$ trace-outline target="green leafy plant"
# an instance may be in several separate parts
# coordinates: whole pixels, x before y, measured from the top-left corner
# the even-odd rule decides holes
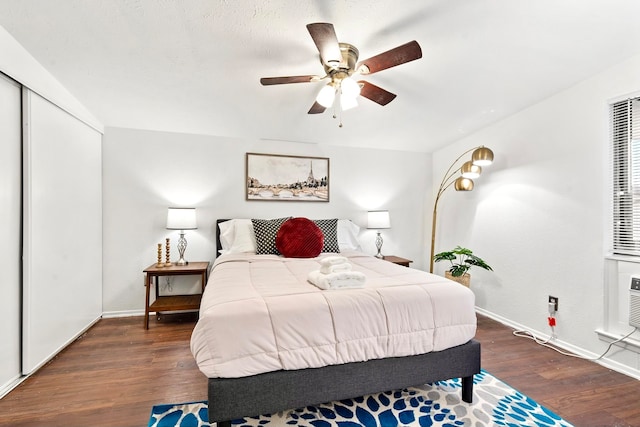
[[[450,272],[453,277],[458,277],[463,276],[473,265],[489,271],[493,271],[492,269],[485,261],[473,254],[472,250],[460,246],[456,246],[453,250],[442,252],[434,255],[434,262],[446,261],[450,261],[451,265],[448,271]]]

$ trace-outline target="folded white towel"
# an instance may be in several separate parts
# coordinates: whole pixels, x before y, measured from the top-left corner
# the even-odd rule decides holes
[[[319,261],[322,267],[323,266],[328,266],[341,264],[348,263],[348,259],[346,257],[340,256],[328,256],[323,258]]]
[[[338,272],[351,271],[352,267],[351,263],[345,263],[330,265],[321,265],[320,272],[324,274],[329,274]]]
[[[351,271],[339,272],[328,274],[324,274],[317,270],[309,272],[308,281],[319,288],[327,290],[354,288],[363,288],[366,278],[366,277],[363,273],[356,271]]]

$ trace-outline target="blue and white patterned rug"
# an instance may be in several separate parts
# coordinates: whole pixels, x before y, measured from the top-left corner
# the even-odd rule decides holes
[[[571,427],[569,423],[523,394],[484,371],[474,377],[474,396],[472,405],[461,401],[461,384],[459,379],[438,382],[428,385],[381,393],[268,415],[234,420],[231,425],[241,427],[258,427],[262,426],[349,427],[444,426],[448,427],[461,426],[538,426],[542,427],[555,426]],[[148,427],[209,427],[206,401],[192,403],[157,405],[153,407]]]

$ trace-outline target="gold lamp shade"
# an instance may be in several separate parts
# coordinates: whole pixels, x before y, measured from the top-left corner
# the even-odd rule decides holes
[[[474,150],[472,154],[472,164],[479,166],[486,166],[492,164],[494,157],[493,151],[486,147],[482,146]]]
[[[467,161],[462,165],[460,170],[461,174],[464,178],[474,179],[479,177],[482,171],[482,169],[480,166],[474,165],[472,161]]]
[[[471,179],[463,177],[459,177],[455,180],[454,185],[454,187],[456,191],[472,191],[474,187],[474,183]]]

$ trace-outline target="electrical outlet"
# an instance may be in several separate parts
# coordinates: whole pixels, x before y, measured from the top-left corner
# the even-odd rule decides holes
[[[551,308],[551,304],[553,304],[553,309],[554,313],[558,311],[559,299],[556,297],[550,295],[548,298],[548,303]]]

